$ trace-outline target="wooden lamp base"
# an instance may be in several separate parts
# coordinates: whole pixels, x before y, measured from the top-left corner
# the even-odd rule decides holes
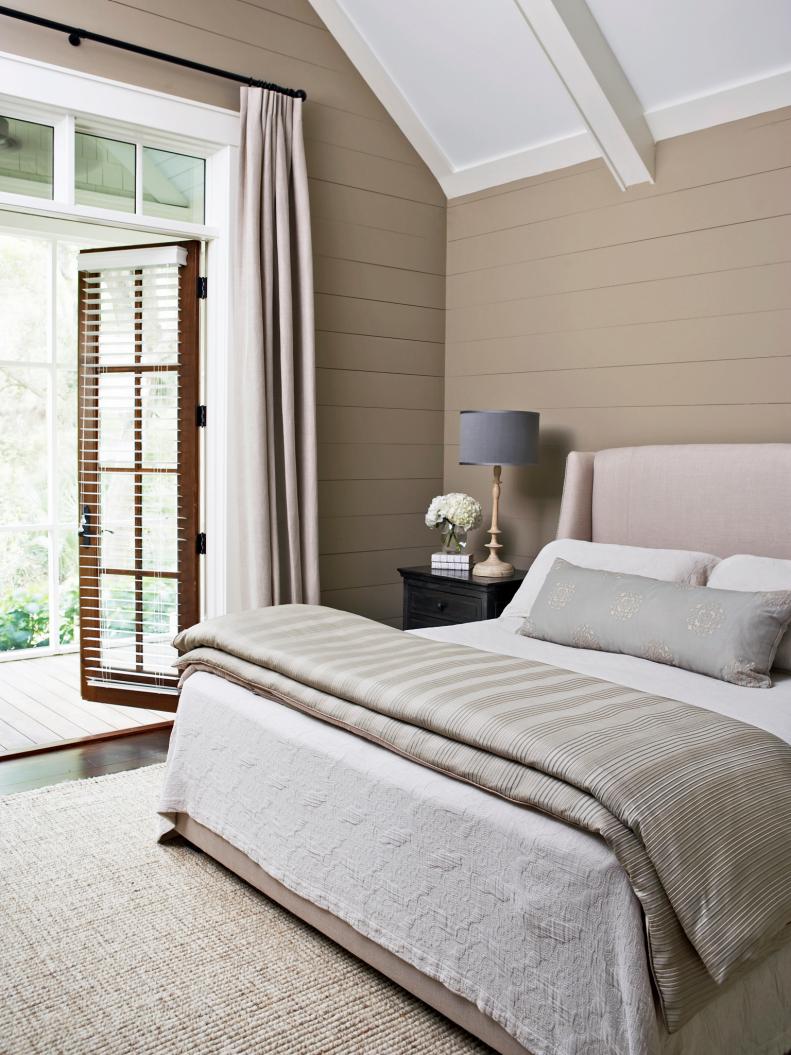
[[[501,466],[496,464],[493,468],[492,508],[492,520],[490,530],[490,540],[486,545],[489,555],[485,562],[474,564],[472,573],[475,577],[490,578],[497,578],[509,576],[514,572],[513,566],[501,560],[497,552],[503,548],[499,540],[498,511],[501,488],[500,480],[501,476]]]

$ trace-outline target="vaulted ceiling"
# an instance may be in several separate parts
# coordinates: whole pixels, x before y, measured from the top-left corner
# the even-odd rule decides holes
[[[320,16],[451,197],[602,156],[622,187],[653,180],[655,141],[791,104],[791,0],[580,0],[310,0]]]

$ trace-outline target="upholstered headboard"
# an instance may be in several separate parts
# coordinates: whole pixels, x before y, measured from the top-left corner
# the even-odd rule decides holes
[[[591,452],[573,452],[568,455],[557,537],[620,544],[705,551],[723,557],[740,552],[791,559],[791,444],[724,444],[627,447]]]

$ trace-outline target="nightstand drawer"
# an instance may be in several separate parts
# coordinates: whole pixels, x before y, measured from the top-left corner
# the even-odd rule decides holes
[[[486,618],[482,601],[478,596],[468,596],[449,590],[429,586],[416,590],[408,590],[407,603],[407,615],[410,627],[415,628],[419,625],[437,625],[470,622]]]
[[[398,568],[403,580],[403,630],[443,626],[496,618],[513,597],[525,575],[525,571],[517,570],[509,577],[495,580],[476,577],[468,573],[453,575],[435,573],[431,567]]]

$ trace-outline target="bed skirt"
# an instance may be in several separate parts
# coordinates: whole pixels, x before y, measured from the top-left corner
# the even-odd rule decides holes
[[[471,1002],[452,992],[443,985],[360,933],[343,920],[290,890],[254,862],[244,853],[185,813],[176,813],[174,823],[175,831],[246,882],[389,979],[489,1046],[500,1055],[532,1055],[529,1051],[508,1034],[501,1026],[483,1013]]]

